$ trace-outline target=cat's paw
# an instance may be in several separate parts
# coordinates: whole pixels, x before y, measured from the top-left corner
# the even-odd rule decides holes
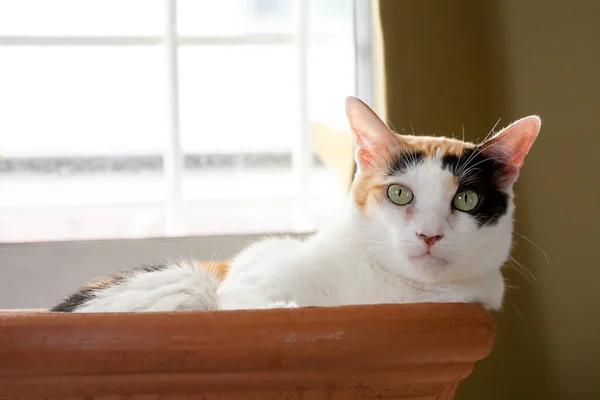
[[[282,301],[278,301],[272,303],[267,306],[268,309],[285,308],[297,308],[299,307],[296,302],[291,301],[289,302]]]

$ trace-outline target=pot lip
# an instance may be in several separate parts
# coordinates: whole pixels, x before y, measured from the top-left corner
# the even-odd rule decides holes
[[[403,303],[401,304],[381,304],[326,306],[315,306],[291,308],[237,310],[197,310],[154,312],[63,313],[37,309],[25,310],[0,310],[0,318],[4,332],[8,329],[28,325],[41,329],[59,326],[63,329],[70,329],[95,326],[99,327],[109,323],[111,327],[123,329],[139,327],[156,327],[175,330],[186,325],[197,325],[202,327],[204,331],[225,326],[243,326],[251,328],[279,325],[284,321],[288,328],[295,326],[301,329],[304,324],[320,323],[320,326],[350,325],[354,324],[359,330],[370,324],[382,324],[397,323],[396,332],[409,331],[417,324],[424,324],[418,328],[423,332],[435,332],[447,329],[490,328],[488,334],[494,335],[494,324],[490,313],[479,303]]]
[[[275,385],[293,386],[296,379],[308,379],[314,387],[341,379],[344,385],[360,377],[413,381],[460,380],[469,375],[474,363],[488,356],[494,346],[494,325],[490,313],[479,304],[457,303],[416,303],[412,304],[387,304],[230,311],[194,311],[127,313],[57,313],[42,311],[0,311],[0,384],[17,391],[30,384],[41,389],[54,387],[58,394],[70,384],[86,390],[100,390],[105,383],[127,388],[133,378],[139,390],[162,384],[166,388],[175,381],[195,387],[210,387],[220,391],[236,385],[250,388],[256,382],[268,381]]]
[[[315,319],[331,318],[335,321],[342,320],[346,321],[379,319],[384,317],[413,320],[414,319],[434,321],[456,319],[485,324],[489,322],[493,324],[493,320],[488,310],[478,303],[448,302],[444,303],[424,302],[418,303],[370,304],[330,306],[309,306],[294,308],[259,309],[241,310],[196,310],[141,312],[74,313],[54,312],[44,309],[0,309],[0,317],[3,321],[3,328],[6,324],[34,322],[56,323],[58,321],[65,325],[87,323],[98,323],[107,320],[121,324],[159,323],[168,318],[169,323],[200,320],[209,318],[213,324],[216,318],[219,322],[230,323],[236,319],[240,319],[247,325],[261,324],[285,317],[288,323],[301,323]]]
[[[51,312],[46,309],[41,308],[37,309],[4,309],[0,308],[0,315],[11,315],[24,313],[66,315],[137,315],[186,314],[198,314],[215,312],[224,313],[249,312],[262,312],[266,313],[275,311],[286,310],[292,311],[297,310],[329,310],[352,309],[363,309],[367,308],[376,309],[395,308],[399,310],[403,309],[414,308],[429,309],[433,310],[437,309],[446,311],[450,309],[454,309],[463,311],[467,309],[477,309],[486,310],[480,303],[456,302],[416,302],[414,303],[384,303],[362,304],[354,304],[331,306],[304,306],[296,308],[253,309],[245,310],[192,310],[170,311],[142,312],[117,312],[95,313],[81,313]]]
[[[330,307],[308,307],[258,310],[148,312],[132,313],[59,313],[44,311],[0,311],[2,330],[0,334],[0,353],[17,349],[42,349],[46,351],[100,351],[107,348],[138,349],[146,351],[170,351],[183,347],[204,351],[210,346],[226,351],[244,341],[251,347],[271,348],[288,347],[293,350],[301,345],[323,345],[323,353],[334,352],[337,346],[362,344],[365,353],[379,348],[373,339],[391,346],[418,346],[424,354],[430,349],[451,350],[456,346],[469,351],[477,350],[480,358],[486,357],[494,344],[495,329],[493,320],[487,310],[477,303],[413,303],[400,304],[353,305]]]

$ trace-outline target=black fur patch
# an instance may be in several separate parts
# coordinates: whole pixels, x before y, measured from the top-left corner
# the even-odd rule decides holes
[[[125,274],[133,274],[139,272],[154,272],[161,271],[167,268],[169,266],[165,264],[158,264],[156,265],[149,265],[137,267],[125,272]]]
[[[421,152],[407,152],[398,154],[390,164],[388,175],[392,175],[401,174],[405,172],[408,168],[413,167],[419,164],[424,158],[424,154]]]
[[[124,272],[120,274],[101,278],[84,286],[77,291],[66,298],[54,307],[49,310],[53,312],[73,312],[83,305],[87,302],[95,298],[97,292],[112,286],[119,284],[126,278],[137,273],[149,273],[164,270],[167,266],[165,265],[151,265],[147,266],[141,266]]]
[[[50,309],[50,311],[55,312],[72,312],[84,304],[88,301],[94,298],[94,291],[98,289],[90,287],[83,287],[78,291],[66,298],[57,305]]]
[[[497,161],[488,157],[477,149],[466,149],[460,157],[449,155],[443,157],[442,163],[442,167],[447,169],[459,178],[459,187],[458,191],[467,190],[472,190],[476,192],[480,198],[478,206],[468,214],[474,215],[479,227],[486,225],[490,226],[495,225],[502,216],[506,214],[508,206],[509,197],[505,192],[501,190],[500,184],[505,170],[505,165]]]

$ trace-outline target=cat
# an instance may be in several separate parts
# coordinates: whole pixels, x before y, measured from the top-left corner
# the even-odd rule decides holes
[[[501,309],[505,288],[501,269],[511,249],[514,210],[513,187],[526,156],[540,131],[541,121],[536,115],[517,120],[479,145],[449,138],[401,135],[395,133],[361,100],[350,96],[346,101],[346,112],[355,144],[356,173],[348,198],[329,225],[304,241],[288,238],[270,238],[251,245],[233,259],[223,280],[212,270],[185,263],[137,269],[93,282],[54,307],[52,311],[75,312],[98,312],[253,309],[290,307],[388,303],[440,302],[476,302],[491,310]]]

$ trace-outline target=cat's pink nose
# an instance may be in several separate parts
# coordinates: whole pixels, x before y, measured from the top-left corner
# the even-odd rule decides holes
[[[443,238],[442,234],[430,236],[417,232],[416,235],[421,239],[429,246],[431,246]]]

